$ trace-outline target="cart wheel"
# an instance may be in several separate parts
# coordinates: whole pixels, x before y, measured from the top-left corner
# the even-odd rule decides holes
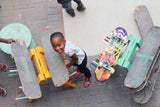
[[[111,67],[111,69],[110,73],[113,74],[114,74],[115,70],[115,69]]]
[[[128,39],[124,41],[125,46],[127,43],[128,43]]]

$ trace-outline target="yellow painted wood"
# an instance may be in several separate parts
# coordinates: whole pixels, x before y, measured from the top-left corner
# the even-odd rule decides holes
[[[38,73],[38,78],[37,76],[39,84],[41,84],[45,79],[45,77],[44,77],[42,69],[37,55],[35,49],[33,49],[35,48],[31,49],[29,53],[32,60],[33,59],[34,60]]]
[[[37,46],[39,47],[36,47],[36,52],[38,57],[39,63],[40,61],[42,71],[46,79],[51,79],[51,76],[49,71],[48,70],[47,66],[45,62],[45,60],[43,56],[44,55],[44,51],[42,47],[41,46]]]
[[[69,81],[65,83],[65,86],[68,87],[76,88],[76,87],[75,83],[70,83],[73,81]]]

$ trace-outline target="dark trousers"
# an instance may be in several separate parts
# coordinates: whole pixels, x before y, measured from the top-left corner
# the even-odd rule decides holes
[[[79,65],[76,64],[76,65],[81,73],[82,73],[87,77],[91,77],[91,73],[89,69],[86,67],[87,63],[87,56],[85,52],[85,57],[81,64]]]
[[[62,7],[65,9],[70,9],[72,6],[72,1],[71,3],[72,0],[58,0],[58,3],[62,4]],[[81,2],[81,0],[73,0],[75,2],[78,4],[82,3]]]

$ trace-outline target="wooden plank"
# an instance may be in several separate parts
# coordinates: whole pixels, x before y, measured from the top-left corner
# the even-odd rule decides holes
[[[139,50],[134,57],[132,63],[131,67],[126,77],[124,82],[125,86],[136,89],[137,88],[142,84],[145,79],[146,76],[150,69],[150,65],[151,66],[154,55],[156,55],[156,52],[159,46],[160,42],[160,29],[159,27],[155,27],[151,29],[145,37],[143,41],[142,45]]]
[[[22,88],[24,92],[25,96],[31,99],[36,99],[41,97],[41,92],[38,82],[36,74],[32,63],[30,58],[29,53],[26,46],[25,42],[22,40],[17,40],[16,42],[11,44],[12,51],[16,64],[16,65],[19,75],[20,80],[22,84]]]
[[[152,20],[152,19],[147,8],[145,7],[147,6],[141,5],[139,6],[137,6],[135,10],[134,17],[135,15],[135,19],[137,23],[139,29],[142,36],[143,39],[145,36],[149,31],[152,27],[154,27]]]
[[[159,48],[156,56],[157,58],[156,57],[155,62],[152,67],[151,75],[148,76],[147,78],[148,78],[146,82],[147,82],[147,86],[145,83],[144,86],[145,84],[145,88],[142,90],[138,92],[135,92],[133,96],[134,101],[138,103],[143,104],[148,102],[152,95],[152,92],[155,91],[155,87],[156,81],[158,77],[158,75],[160,72],[160,48]]]
[[[69,79],[69,74],[68,72],[62,56],[55,51],[53,49],[50,42],[50,36],[54,31],[50,28],[48,29],[44,29],[41,33],[41,39],[43,50],[44,50],[46,63],[50,72],[52,79],[53,82],[56,87],[58,87],[64,85]]]

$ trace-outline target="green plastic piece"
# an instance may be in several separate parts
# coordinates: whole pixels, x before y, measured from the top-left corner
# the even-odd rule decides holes
[[[37,47],[35,42],[33,38],[33,36],[31,42],[31,43],[28,49],[29,50]]]
[[[10,60],[11,65],[12,64],[15,64],[15,61],[14,60]]]
[[[10,24],[6,26],[3,28],[2,29],[0,33],[0,38],[9,39],[11,38],[16,39],[23,39],[25,41],[27,48],[29,48],[31,41],[32,38],[30,30],[24,25],[19,23],[12,23],[14,24]],[[11,44],[1,43],[0,44],[1,49],[4,53],[9,54],[13,53],[11,51]]]
[[[116,39],[115,37],[111,37],[110,42],[108,42],[112,45],[115,43]]]
[[[148,80],[147,83],[151,83],[152,82]]]
[[[20,74],[17,73],[15,74],[8,74],[8,76],[15,76]]]
[[[1,9],[1,4],[0,7]]]
[[[10,63],[13,64],[15,64],[15,62],[11,55],[7,54],[7,58],[8,58]]]
[[[17,98],[24,97],[26,95],[24,94],[20,95],[18,95]]]
[[[99,62],[99,59],[96,59],[96,62]]]
[[[124,68],[125,68],[128,72],[131,66],[131,62],[134,54],[136,50],[137,46],[140,47],[142,43],[142,41],[141,37],[137,37],[133,35],[130,35],[128,39],[128,45],[122,57],[118,59],[117,64],[116,62],[116,66],[120,66]]]

